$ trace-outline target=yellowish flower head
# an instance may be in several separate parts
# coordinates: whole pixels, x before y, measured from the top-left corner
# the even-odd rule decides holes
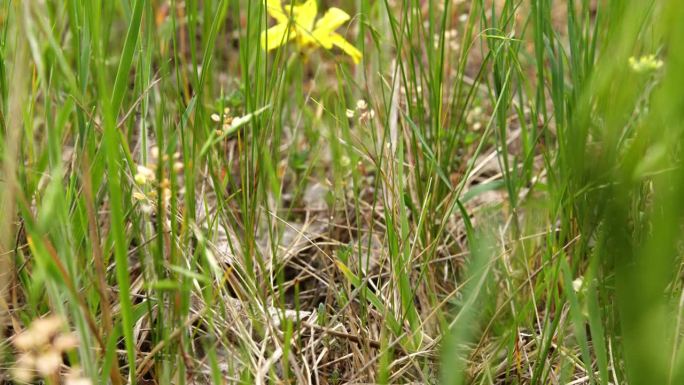
[[[646,55],[638,58],[632,57],[629,58],[629,62],[630,66],[634,72],[639,73],[647,73],[652,72],[658,70],[663,67],[664,64],[662,60],[657,59],[655,55]]]
[[[261,46],[268,51],[275,49],[295,39],[300,48],[311,46],[322,47],[329,50],[336,46],[351,57],[355,64],[359,63],[362,57],[362,53],[341,35],[334,31],[348,21],[350,17],[346,12],[338,8],[332,7],[320,18],[316,20],[318,12],[316,0],[309,0],[299,5],[288,5],[283,7],[280,0],[264,0],[267,13],[278,23],[261,34]]]

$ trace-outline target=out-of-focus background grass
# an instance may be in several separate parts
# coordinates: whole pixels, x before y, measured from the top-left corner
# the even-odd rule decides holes
[[[682,249],[684,178],[681,145],[684,133],[684,8],[679,0],[596,1],[592,0],[358,0],[318,0],[319,19],[331,7],[341,8],[352,18],[336,30],[364,54],[358,66],[340,50],[290,43],[266,53],[260,45],[261,32],[275,24],[260,0],[4,0],[0,4],[0,381],[56,384],[391,383],[518,384],[684,384]]]

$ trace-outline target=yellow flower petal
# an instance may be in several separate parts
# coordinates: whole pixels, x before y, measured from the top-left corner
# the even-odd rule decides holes
[[[362,53],[354,46],[346,40],[344,38],[342,35],[335,33],[331,33],[329,36],[330,41],[344,52],[351,57],[355,64],[359,64],[362,57]]]
[[[332,49],[333,45],[333,42],[331,38],[331,32],[319,29],[317,29],[312,32],[314,42],[319,45],[326,49]]]
[[[300,44],[305,45],[315,43],[312,32],[314,28],[314,23],[318,12],[316,0],[307,0],[304,4],[292,7],[292,14],[294,18],[295,27],[298,33],[298,38],[300,38]],[[285,6],[286,11],[291,7]]]
[[[295,10],[296,20],[299,25],[309,31],[312,31],[314,26],[314,22],[318,12],[316,0],[307,0],[305,3],[299,6],[295,6]]]
[[[332,7],[316,23],[316,27],[313,33],[313,37],[316,42],[317,43],[326,49],[331,49],[333,45],[333,41],[331,37],[332,32],[350,19],[349,15],[341,9]]]
[[[318,11],[317,0],[306,0],[302,5],[282,5],[282,0],[264,0],[268,14],[279,23],[261,33],[261,45],[268,51],[275,49],[296,38],[300,47],[311,45],[317,45],[327,49],[332,49],[335,45],[352,58],[357,65],[362,57],[362,53],[341,35],[333,32],[351,18],[345,11],[335,7],[330,8],[320,19],[316,21]]]
[[[316,30],[331,32],[338,28],[348,21],[351,17],[346,12],[338,8],[332,7],[316,22]]]
[[[284,13],[283,8],[281,4],[281,0],[265,0],[266,9],[267,13],[279,23],[283,23],[284,24],[288,23],[288,16]]]
[[[296,36],[296,32],[290,28],[288,24],[284,23],[276,25],[261,33],[261,45],[264,50],[270,51],[279,47],[285,44]]]

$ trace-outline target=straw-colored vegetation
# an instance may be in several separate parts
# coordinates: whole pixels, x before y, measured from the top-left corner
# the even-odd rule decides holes
[[[0,2],[0,333],[0,383],[91,384],[349,384],[361,383],[490,384],[683,384],[684,375],[682,263],[684,98],[684,8],[679,0],[590,1],[586,0],[7,0]]]

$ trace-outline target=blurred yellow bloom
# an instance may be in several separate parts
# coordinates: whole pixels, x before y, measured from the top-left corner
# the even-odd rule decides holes
[[[313,46],[318,46],[331,50],[335,45],[352,58],[355,64],[359,63],[362,57],[362,53],[342,36],[334,31],[350,19],[349,15],[344,11],[338,8],[332,7],[320,18],[316,21],[318,12],[316,0],[308,0],[301,5],[287,6],[283,7],[280,0],[265,0],[266,8],[269,15],[276,20],[278,24],[261,33],[261,45],[268,51],[280,47],[295,38],[300,47]]]
[[[632,57],[629,58],[629,63],[633,71],[637,73],[647,73],[652,72],[658,70],[663,67],[664,63],[662,60],[657,59],[655,55],[649,55],[645,56],[642,56],[638,58]]]

